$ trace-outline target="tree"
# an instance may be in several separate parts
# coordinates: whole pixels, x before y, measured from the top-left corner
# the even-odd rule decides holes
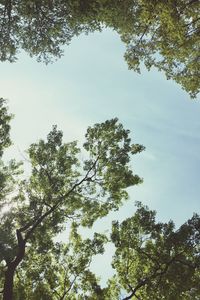
[[[16,271],[25,258],[30,257],[26,264],[31,267],[31,259],[45,254],[47,260],[52,258],[50,252],[50,258],[46,253],[54,248],[54,237],[65,228],[65,223],[69,220],[73,220],[84,226],[92,226],[95,220],[106,215],[112,210],[117,210],[122,203],[129,197],[126,188],[142,182],[139,176],[133,174],[130,168],[130,155],[142,151],[144,147],[137,144],[132,145],[129,136],[129,131],[124,129],[116,118],[88,128],[86,135],[86,141],[83,146],[84,150],[87,154],[87,158],[82,162],[78,156],[80,152],[76,142],[62,143],[62,133],[55,125],[47,137],[47,141],[42,140],[31,145],[28,150],[29,159],[31,166],[31,173],[29,179],[25,179],[20,176],[21,166],[14,161],[10,162],[8,166],[0,165],[1,183],[0,196],[1,206],[0,245],[1,251],[0,256],[1,266],[0,264],[1,282],[3,286],[3,300],[11,300],[13,296],[13,288]],[[7,112],[5,102],[1,100],[0,118],[2,121],[1,150],[10,143],[9,136],[9,121],[11,117]],[[86,255],[89,250],[84,250]]]
[[[138,184],[142,181],[138,176],[133,174],[130,167],[130,155],[143,151],[144,147],[138,144],[130,144],[129,131],[124,129],[117,119],[112,119],[88,128],[85,138],[83,153],[86,159],[80,160],[80,151],[76,142],[64,143],[62,139],[62,133],[55,125],[45,140],[40,140],[29,147],[28,152],[31,169],[29,178],[23,179],[21,163],[17,163],[13,160],[7,164],[3,163],[3,152],[11,143],[9,135],[9,123],[12,117],[8,112],[5,100],[0,99],[0,118],[1,122],[0,141],[1,162],[0,167],[0,281],[1,289],[0,298],[4,300],[35,300],[39,299],[48,300],[58,300],[75,299],[86,300],[135,299],[198,300],[200,293],[200,216],[196,214],[176,230],[173,221],[167,223],[157,222],[155,212],[140,203],[136,203],[137,209],[133,216],[125,220],[121,224],[117,221],[113,222],[111,237],[96,232],[91,239],[83,239],[78,230],[80,225],[91,227],[95,220],[107,215],[111,210],[117,210],[128,196],[126,188]],[[115,274],[109,279],[106,287],[102,288],[99,280],[90,268],[91,261],[95,255],[104,253],[104,246],[108,241],[114,244],[115,248],[112,264]],[[70,224],[70,235],[66,242],[55,242],[57,234],[66,230],[66,224]]]
[[[84,5],[78,1],[69,1],[57,0],[59,1],[45,0],[42,1],[34,0],[29,1],[25,0],[16,1],[10,0],[6,0],[4,1],[0,1],[0,11],[1,15],[0,26],[0,60],[3,61],[7,60],[11,62],[15,61],[17,53],[20,48],[28,52],[32,56],[36,56],[39,61],[51,62],[52,58],[58,58],[63,54],[62,46],[70,43],[71,39],[82,32],[88,33],[86,32],[97,29],[97,25],[95,25],[95,21],[85,20],[84,14],[87,14]],[[88,9],[91,5],[87,5]],[[84,8],[84,13],[82,11]],[[91,8],[89,12],[91,13]]]
[[[104,244],[109,240],[103,235],[96,233],[93,240],[83,240],[77,232],[77,226],[72,226],[69,244],[57,244],[51,247],[51,251],[37,253],[31,248],[19,268],[15,283],[14,299],[18,300],[23,299],[35,300],[39,299],[56,300],[67,299],[108,300],[112,299],[116,300],[139,299],[145,300],[156,299],[169,299],[198,300],[200,293],[200,286],[199,282],[200,276],[200,258],[199,254],[200,238],[200,217],[196,214],[177,230],[175,230],[173,222],[163,223],[155,222],[155,212],[151,210],[137,202],[137,209],[133,216],[119,224],[119,222],[113,222],[113,227],[110,241],[115,244],[116,250],[113,258],[112,265],[116,272],[112,279],[110,278],[106,287],[102,288],[98,279],[90,270],[90,264],[93,256],[97,254],[102,254]]]
[[[200,81],[199,66],[200,68],[199,47],[200,19],[199,16],[200,4],[198,0],[161,1],[157,0],[119,0],[115,1],[111,0],[83,0],[70,1],[58,0],[60,1],[46,0],[41,1],[35,0],[22,0],[18,1],[10,0],[0,1],[0,11],[2,17],[0,23],[0,60],[4,60],[15,61],[17,52],[21,48],[28,52],[31,56],[35,56],[40,60],[47,62],[51,61],[52,57],[60,57],[63,53],[62,46],[69,43],[73,37],[80,34],[102,29],[106,26],[111,28],[118,32],[127,49],[125,55],[129,68],[139,72],[141,63],[145,65],[149,71],[151,67],[156,67],[158,70],[163,71],[168,79],[172,79],[179,83],[191,96],[195,98],[200,89]]]
[[[96,277],[89,269],[93,257],[97,254],[102,254],[104,250],[103,246],[106,241],[106,237],[96,233],[92,241],[89,239],[83,240],[77,232],[76,226],[74,227],[70,235],[70,241],[64,244],[60,243],[56,243],[51,249],[45,252],[35,252],[35,250],[31,248],[17,271],[14,290],[14,299],[18,300],[25,299],[33,300],[42,299],[54,300],[69,299],[85,299],[87,295],[91,299],[96,299],[93,290],[100,290]]]
[[[12,120],[12,115],[8,114],[8,111],[6,106],[5,105],[5,100],[2,98],[0,98],[0,157],[2,157],[4,149],[10,145],[11,143],[11,141],[9,135],[10,127],[10,123],[9,125],[11,118]]]
[[[125,53],[125,58],[130,69],[139,72],[141,63],[145,65],[148,70],[152,67],[156,67],[158,70],[163,71],[168,79],[173,79],[178,83],[189,93],[191,97],[195,97],[200,90],[200,76],[199,72],[200,62],[199,54],[200,46],[199,48],[200,17],[199,19],[200,4],[198,0],[182,1],[162,1],[156,0],[152,1],[144,0],[140,1],[136,0],[127,0],[123,1],[120,0],[116,1],[108,1],[104,2],[104,6],[100,11],[100,19],[108,26],[118,32],[127,49]]]
[[[145,65],[148,70],[154,67],[165,73],[167,79],[173,79],[178,83],[194,98],[200,90],[200,72],[199,74],[200,62],[199,52],[200,50],[200,17],[199,19],[200,4],[198,0],[182,1],[163,1],[155,0],[151,1],[145,0],[140,1],[136,0],[128,0],[123,2],[119,7],[113,5],[114,9],[107,17],[109,25],[115,29],[120,35],[122,40],[126,46],[125,58],[130,69],[139,72],[141,63]],[[122,3],[120,0],[117,2]]]
[[[156,222],[155,217],[155,211],[152,211],[138,203],[138,209],[134,215],[120,224],[114,221],[111,238],[116,248],[115,255],[112,264],[117,273],[110,282],[111,288],[118,291],[118,298],[122,291],[127,293],[127,296],[122,296],[123,300],[134,299],[164,299],[168,300],[183,299],[199,299],[200,293],[200,225],[200,217],[196,214],[177,230],[175,230],[173,222],[164,223]]]

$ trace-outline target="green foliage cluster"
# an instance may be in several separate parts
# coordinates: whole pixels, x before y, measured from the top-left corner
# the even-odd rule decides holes
[[[84,149],[86,160],[80,160],[80,150],[76,142],[64,143],[62,133],[55,125],[45,140],[41,140],[31,145],[27,151],[31,167],[30,178],[24,179],[21,173],[21,164],[13,161],[5,165],[1,156],[0,171],[0,284],[1,288],[0,299],[7,300],[46,300],[83,299],[87,300],[134,299],[169,299],[198,300],[200,295],[200,217],[196,214],[176,231],[173,222],[161,223],[156,221],[155,213],[138,202],[135,214],[121,223],[113,222],[111,236],[95,233],[92,239],[83,239],[78,230],[80,225],[90,227],[98,219],[106,215],[112,210],[117,210],[128,197],[126,188],[143,182],[138,175],[132,174],[130,157],[144,150],[144,146],[137,144],[131,144],[129,133],[115,118],[88,128],[85,138]],[[108,242],[113,243],[116,250],[111,264],[116,273],[108,281],[106,287],[102,288],[99,280],[89,267],[95,255],[104,253],[104,245]],[[1,153],[10,144],[9,129],[9,122],[11,118],[7,110],[5,101],[1,99],[0,115],[1,125]],[[67,223],[70,233],[66,242],[56,242],[55,237],[66,229]]]
[[[9,138],[10,125],[9,123],[12,118],[12,115],[9,115],[7,109],[7,108],[5,105],[5,100],[2,98],[0,98],[0,157],[2,157],[3,152],[6,147],[8,147],[11,143],[10,136]]]
[[[198,299],[200,294],[200,286],[199,281],[200,271],[200,242],[199,238],[200,226],[200,219],[197,213],[177,230],[175,230],[173,222],[163,223],[156,222],[155,217],[155,212],[137,202],[137,210],[134,216],[124,221],[120,224],[114,221],[112,230],[111,241],[115,244],[116,250],[113,260],[113,268],[117,271],[117,275],[113,279],[113,285],[129,292],[129,295],[123,299],[166,299],[170,300],[183,299]]]
[[[155,212],[137,202],[135,215],[121,223],[113,222],[111,236],[95,233],[93,238],[84,240],[79,233],[79,226],[91,227],[96,220],[105,216],[112,210],[117,210],[128,198],[127,188],[141,183],[142,179],[131,170],[131,156],[145,150],[142,145],[131,143],[130,134],[115,118],[88,128],[83,146],[79,148],[76,141],[64,143],[62,132],[54,125],[46,140],[40,140],[30,146],[27,152],[31,170],[29,178],[22,178],[22,164],[13,160],[5,164],[2,154],[11,143],[9,133],[12,116],[8,111],[5,100],[0,97],[0,288],[0,299],[7,300],[41,300],[88,299],[86,300],[134,299],[199,300],[200,293],[200,217],[196,214],[176,230],[172,221],[165,223],[157,222]],[[200,28],[200,2],[196,0],[164,1],[150,0],[41,0],[0,0],[0,60],[14,62],[20,48],[41,61],[49,62],[63,54],[62,46],[70,43],[73,37],[83,33],[87,33],[108,27],[117,31],[126,47],[125,58],[130,69],[139,72],[143,63],[149,71],[153,66],[166,74],[167,79],[173,79],[183,87],[192,97],[196,97],[200,87],[200,42],[199,38]],[[104,253],[104,246],[108,241],[116,247],[112,262],[115,273],[108,281],[106,287],[102,288],[99,280],[89,267],[95,255]],[[55,237],[66,229],[66,223],[70,229],[70,235],[66,243],[55,242]]]
[[[111,28],[118,32],[122,41],[126,44],[125,60],[127,61],[129,68],[139,72],[141,63],[145,65],[148,70],[152,67],[156,67],[158,70],[163,71],[168,79],[172,79],[179,83],[191,96],[195,98],[200,89],[200,76],[199,72],[200,62],[199,54],[200,48],[200,20],[199,16],[200,10],[200,4],[198,0],[181,0],[177,1],[171,0],[166,1],[154,0],[72,0],[65,1],[63,0],[44,0],[40,1],[36,0],[4,0],[0,2],[0,60],[3,61],[7,60],[14,61],[20,48],[25,50],[32,56],[36,56],[38,60],[50,61],[54,58],[58,58],[63,54],[62,46],[69,43],[73,37],[83,33],[87,33],[107,27]]]
[[[40,261],[39,254],[45,263],[43,256],[50,252],[50,262],[58,259],[57,250],[54,245],[54,237],[64,229],[66,221],[71,220],[77,225],[91,226],[96,219],[107,215],[110,211],[119,207],[128,196],[126,188],[142,181],[138,176],[133,174],[130,167],[130,155],[141,151],[142,146],[133,146],[127,132],[116,118],[101,124],[96,124],[93,128],[89,127],[86,134],[86,140],[84,146],[87,158],[83,161],[79,159],[80,150],[75,142],[63,143],[62,134],[55,125],[48,135],[46,141],[40,140],[30,146],[27,152],[31,168],[31,173],[28,179],[15,178],[20,174],[20,165],[12,161],[6,167],[1,160],[1,192],[0,196],[1,208],[0,244],[1,252],[1,281],[4,285],[4,299],[12,299],[13,278],[21,263],[23,260],[25,265],[30,265],[30,260],[34,257]],[[96,235],[92,241],[80,242],[79,252],[84,245],[91,246],[84,250],[85,259],[79,253],[78,264],[88,264],[88,257],[97,252],[102,253],[102,236]],[[11,117],[8,113],[3,99],[1,103],[2,137],[2,150],[10,143],[9,134],[9,121]],[[38,279],[44,272],[38,269]],[[78,237],[72,248],[78,245]],[[72,251],[69,244],[66,251]],[[38,295],[32,285],[31,290]],[[32,298],[28,293],[25,298]],[[24,268],[20,277],[24,276]],[[41,289],[41,283],[38,288]]]

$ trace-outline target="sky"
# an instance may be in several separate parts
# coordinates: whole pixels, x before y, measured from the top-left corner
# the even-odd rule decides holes
[[[72,41],[70,45],[64,48],[64,56],[53,64],[46,65],[38,62],[25,53],[21,53],[16,63],[1,63],[0,82],[0,97],[8,99],[9,110],[15,115],[12,125],[11,135],[14,145],[7,151],[5,159],[11,158],[24,159],[24,151],[30,144],[47,135],[54,123],[63,131],[66,141],[78,140],[82,142],[87,127],[117,116],[126,129],[130,129],[133,142],[142,144],[147,148],[144,152],[134,157],[132,164],[134,171],[145,180],[140,186],[130,189],[130,199],[116,214],[112,213],[103,222],[104,226],[102,228],[102,220],[98,221],[94,228],[102,229],[109,225],[112,219],[122,220],[134,213],[134,200],[140,201],[157,211],[157,220],[166,221],[172,219],[178,226],[192,216],[193,212],[199,212],[200,208],[199,200],[200,190],[200,101],[190,99],[189,95],[184,92],[179,85],[172,81],[167,81],[163,74],[155,70],[147,71],[143,69],[140,75],[129,70],[123,56],[125,49],[117,34],[108,29],[102,32],[79,36]]]

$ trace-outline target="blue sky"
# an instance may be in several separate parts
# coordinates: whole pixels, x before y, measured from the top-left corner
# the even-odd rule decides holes
[[[157,210],[158,219],[165,221],[172,219],[179,225],[191,217],[193,212],[199,212],[200,179],[200,102],[192,100],[176,83],[167,80],[163,74],[153,70],[149,72],[143,70],[141,76],[128,69],[123,57],[124,47],[117,35],[108,29],[103,32],[81,36],[72,40],[71,45],[65,48],[64,56],[56,62],[47,66],[32,59],[23,53],[19,55],[19,59],[15,64],[1,63],[0,84],[1,96],[9,100],[10,111],[15,114],[15,118],[12,122],[12,137],[14,145],[8,152],[6,157],[15,157],[23,160],[21,153],[33,142],[46,136],[53,124],[58,124],[59,128],[63,130],[66,141],[77,140],[83,141],[83,136],[87,127],[97,122],[101,122],[113,117],[118,117],[125,127],[131,130],[131,134],[134,142],[143,144],[147,150],[133,159],[133,170],[145,179],[143,184],[130,190],[130,200],[117,214],[113,214],[105,220],[104,225],[109,224],[111,219],[123,219],[134,211],[133,200],[138,200]],[[101,228],[103,222],[99,221],[96,227]]]

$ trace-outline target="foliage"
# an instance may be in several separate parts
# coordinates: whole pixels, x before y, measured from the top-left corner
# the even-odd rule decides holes
[[[87,33],[90,30],[98,29],[94,21],[88,21],[86,24],[83,16],[87,10],[85,5],[83,5],[77,1],[66,1],[60,0],[56,1],[50,0],[45,0],[41,1],[35,0],[21,0],[19,1],[9,0],[0,1],[0,11],[1,15],[0,28],[0,59],[3,61],[7,60],[11,62],[15,61],[19,48],[21,48],[28,52],[32,56],[36,56],[39,61],[51,62],[52,57],[58,58],[63,54],[62,45],[69,44],[72,38],[83,31]]]
[[[129,131],[124,129],[117,119],[112,119],[88,128],[84,145],[84,154],[88,153],[85,160],[80,160],[80,151],[76,142],[64,143],[62,139],[62,133],[55,125],[45,140],[40,140],[29,147],[28,152],[31,168],[31,175],[27,180],[22,179],[20,164],[13,161],[5,165],[1,157],[0,172],[1,176],[0,187],[1,220],[0,225],[0,284],[2,288],[0,295],[0,299],[7,300],[35,300],[39,299],[48,300],[81,299],[86,300],[135,299],[198,300],[200,295],[200,216],[196,214],[176,230],[172,221],[165,223],[157,222],[155,212],[138,202],[136,211],[133,216],[125,220],[121,224],[117,221],[113,222],[111,237],[95,232],[93,238],[84,240],[80,235],[78,230],[80,225],[91,227],[95,220],[106,215],[112,210],[117,210],[128,196],[126,188],[142,182],[140,178],[132,173],[130,166],[130,155],[138,153],[145,149],[139,144],[130,144]],[[115,274],[108,281],[106,287],[102,288],[99,279],[90,269],[90,265],[95,255],[104,253],[104,246],[108,241],[114,244],[115,248],[112,264]],[[1,103],[0,116],[2,129],[1,142],[1,151],[10,144],[9,131],[9,122],[11,118],[2,98]],[[65,243],[56,241],[57,234],[66,230],[66,223],[71,232]]]
[[[130,155],[141,151],[144,147],[138,144],[132,145],[129,136],[129,131],[124,129],[116,118],[88,128],[86,135],[86,141],[84,146],[87,158],[81,162],[78,156],[81,150],[77,146],[77,142],[63,143],[62,134],[55,125],[47,137],[47,141],[41,140],[31,145],[28,150],[29,159],[31,166],[31,173],[28,179],[15,178],[20,172],[20,165],[12,161],[5,167],[1,164],[1,202],[0,249],[1,269],[5,276],[4,289],[4,300],[12,298],[13,278],[18,267],[28,253],[32,253],[31,257],[50,251],[54,246],[54,237],[65,229],[66,222],[71,220],[84,226],[92,226],[95,220],[106,215],[112,210],[116,210],[129,197],[126,188],[142,182],[139,176],[133,174],[130,167]],[[2,145],[7,146],[9,136],[7,131],[9,116],[5,107],[2,102],[2,127],[6,133]]]
[[[8,205],[9,201],[7,197],[12,191],[13,193],[15,178],[20,173],[19,171],[20,163],[16,163],[13,159],[6,165],[3,161],[2,157],[5,149],[9,146],[10,146],[11,142],[9,133],[10,129],[10,124],[9,124],[13,116],[12,115],[8,113],[8,108],[7,110],[6,102],[4,99],[0,98],[0,210],[4,209],[5,204]]]
[[[88,239],[82,240],[76,229],[73,228],[70,236],[70,240],[67,244],[57,243],[49,250],[48,249],[44,252],[36,253],[34,249],[29,249],[25,258],[17,272],[14,294],[14,299],[18,300],[23,299],[35,300],[40,299],[83,299],[87,296],[92,295],[94,290],[98,289],[98,284],[94,274],[89,269],[93,256],[103,253],[103,245],[106,241],[106,237],[97,233],[92,240]]]
[[[121,299],[171,299],[198,300],[200,293],[200,287],[199,283],[200,275],[199,269],[200,263],[199,249],[200,245],[200,217],[196,214],[176,231],[172,221],[165,223],[159,223],[155,221],[155,212],[138,203],[138,208],[134,215],[120,224],[117,222],[113,222],[113,228],[111,237],[111,241],[115,244],[116,250],[112,264],[116,272],[114,276],[108,280],[108,285],[102,289],[98,279],[90,270],[90,264],[93,257],[97,254],[103,254],[103,248],[104,244],[108,239],[104,236],[96,233],[93,240],[83,240],[77,232],[77,226],[72,227],[69,244],[56,244],[44,252],[35,252],[35,249],[30,248],[24,260],[18,269],[16,278],[14,295],[16,300],[21,299],[31,299],[29,300],[44,299],[58,300],[65,299],[94,299],[98,300]]]
[[[119,33],[126,46],[125,58],[130,69],[140,72],[140,66],[142,62],[149,71],[152,66],[165,73],[167,79],[173,79],[178,83],[189,93],[191,97],[195,97],[200,90],[200,72],[199,74],[200,60],[199,54],[200,48],[200,41],[199,37],[200,29],[200,20],[199,16],[200,8],[200,2],[195,0],[187,1],[175,1],[171,0],[167,1],[161,1],[157,0],[151,1],[146,0],[138,1],[127,1],[122,5],[121,18],[117,7],[116,10],[115,24],[113,26]],[[112,20],[110,24],[112,27]]]
[[[54,58],[60,57],[63,53],[62,46],[69,43],[73,37],[82,33],[86,33],[108,27],[113,29],[118,32],[122,40],[126,46],[125,58],[130,69],[140,72],[140,66],[142,62],[148,69],[155,67],[166,74],[167,79],[173,79],[183,87],[192,97],[196,97],[200,87],[200,79],[199,68],[200,64],[199,53],[200,48],[199,46],[200,20],[199,16],[200,4],[198,0],[161,1],[157,0],[114,0],[74,0],[69,1],[57,0],[59,1],[47,0],[40,1],[36,0],[22,0],[18,1],[10,0],[0,1],[0,11],[1,15],[0,26],[0,61],[10,60],[11,62],[16,60],[17,53],[21,47],[32,56],[36,56],[38,60],[50,61]]]
[[[121,291],[126,291],[128,295],[122,299],[167,299],[171,300],[180,299],[199,299],[200,291],[200,286],[199,282],[200,276],[200,217],[196,214],[177,230],[175,230],[173,222],[164,223],[156,222],[155,217],[155,212],[138,203],[138,208],[135,214],[130,218],[121,223],[115,222],[113,224],[112,234],[111,238],[116,248],[115,255],[113,261],[113,267],[117,272],[113,279],[112,284]]]
[[[6,101],[2,98],[0,98],[0,157],[2,157],[3,151],[3,150],[11,144],[11,141],[9,135],[10,127],[9,123],[12,118],[12,115],[8,114],[6,104],[5,106]]]

